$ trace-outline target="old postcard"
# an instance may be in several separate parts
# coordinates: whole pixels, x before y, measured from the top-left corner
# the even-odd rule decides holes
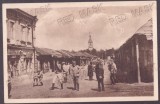
[[[12,4],[8,3],[3,3],[3,31],[4,69],[4,101],[7,103],[24,103],[63,102],[96,102],[119,101],[153,101],[158,100],[158,83],[157,36],[157,18],[156,1],[121,1],[113,2],[84,2],[38,3],[16,3]]]

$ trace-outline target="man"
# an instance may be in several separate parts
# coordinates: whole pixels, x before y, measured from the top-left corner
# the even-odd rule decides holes
[[[71,70],[71,75],[73,79],[74,86],[74,90],[80,91],[79,90],[79,80],[80,72],[80,68],[77,66],[75,61],[74,60]]]
[[[116,65],[113,60],[111,60],[108,66],[108,68],[110,72],[110,77],[111,83],[113,86],[116,82],[116,77],[117,69]]]
[[[93,66],[91,61],[90,64],[88,66],[88,72],[89,80],[92,80],[93,78]]]
[[[106,90],[104,88],[104,74],[103,63],[99,61],[96,66],[95,70],[96,76],[98,83],[98,88],[99,92],[102,91]]]
[[[58,61],[57,63],[54,76],[53,79],[51,90],[54,90],[54,86],[55,86],[56,79],[58,79],[59,83],[60,81],[61,89],[63,89],[63,73],[62,66]]]

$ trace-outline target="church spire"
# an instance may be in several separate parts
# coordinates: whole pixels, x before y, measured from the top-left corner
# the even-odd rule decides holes
[[[88,48],[90,51],[93,50],[93,42],[90,34],[89,32],[89,37],[88,44]]]

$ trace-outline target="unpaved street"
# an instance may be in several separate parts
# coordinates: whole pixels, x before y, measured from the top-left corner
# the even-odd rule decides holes
[[[67,83],[64,84],[64,88],[65,89],[61,90],[59,85],[57,83],[55,87],[56,87],[55,90],[50,90],[51,85],[52,81],[52,74],[53,73],[49,72],[45,74],[44,73],[44,77],[43,81],[44,85],[42,86],[37,86],[33,87],[32,84],[32,79],[27,76],[26,76],[19,78],[15,78],[12,80],[12,84],[11,99],[20,98],[55,98],[60,97],[60,98],[79,97],[101,97],[124,96],[152,96],[153,94],[153,84],[151,83],[144,83],[138,84],[136,83],[132,84],[118,83],[115,85],[110,85],[109,72],[107,68],[107,65],[104,66],[105,72],[105,91],[101,92],[98,92],[98,84],[94,74],[94,80],[90,81],[89,82],[88,77],[85,78],[80,80],[80,89],[81,90],[77,91],[72,90],[73,86],[72,80],[71,80]]]

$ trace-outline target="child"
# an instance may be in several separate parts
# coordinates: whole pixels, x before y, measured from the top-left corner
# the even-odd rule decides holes
[[[40,82],[41,86],[43,85],[42,78],[43,80],[43,75],[42,71],[37,71],[39,72],[34,72],[33,81],[33,88],[36,84],[37,87]]]
[[[43,75],[42,71],[38,71],[37,78],[38,76],[38,81],[41,85],[42,86],[43,85],[42,78],[43,80]]]
[[[34,72],[33,79],[33,88],[36,84],[37,87],[38,83],[38,73],[36,72]]]

